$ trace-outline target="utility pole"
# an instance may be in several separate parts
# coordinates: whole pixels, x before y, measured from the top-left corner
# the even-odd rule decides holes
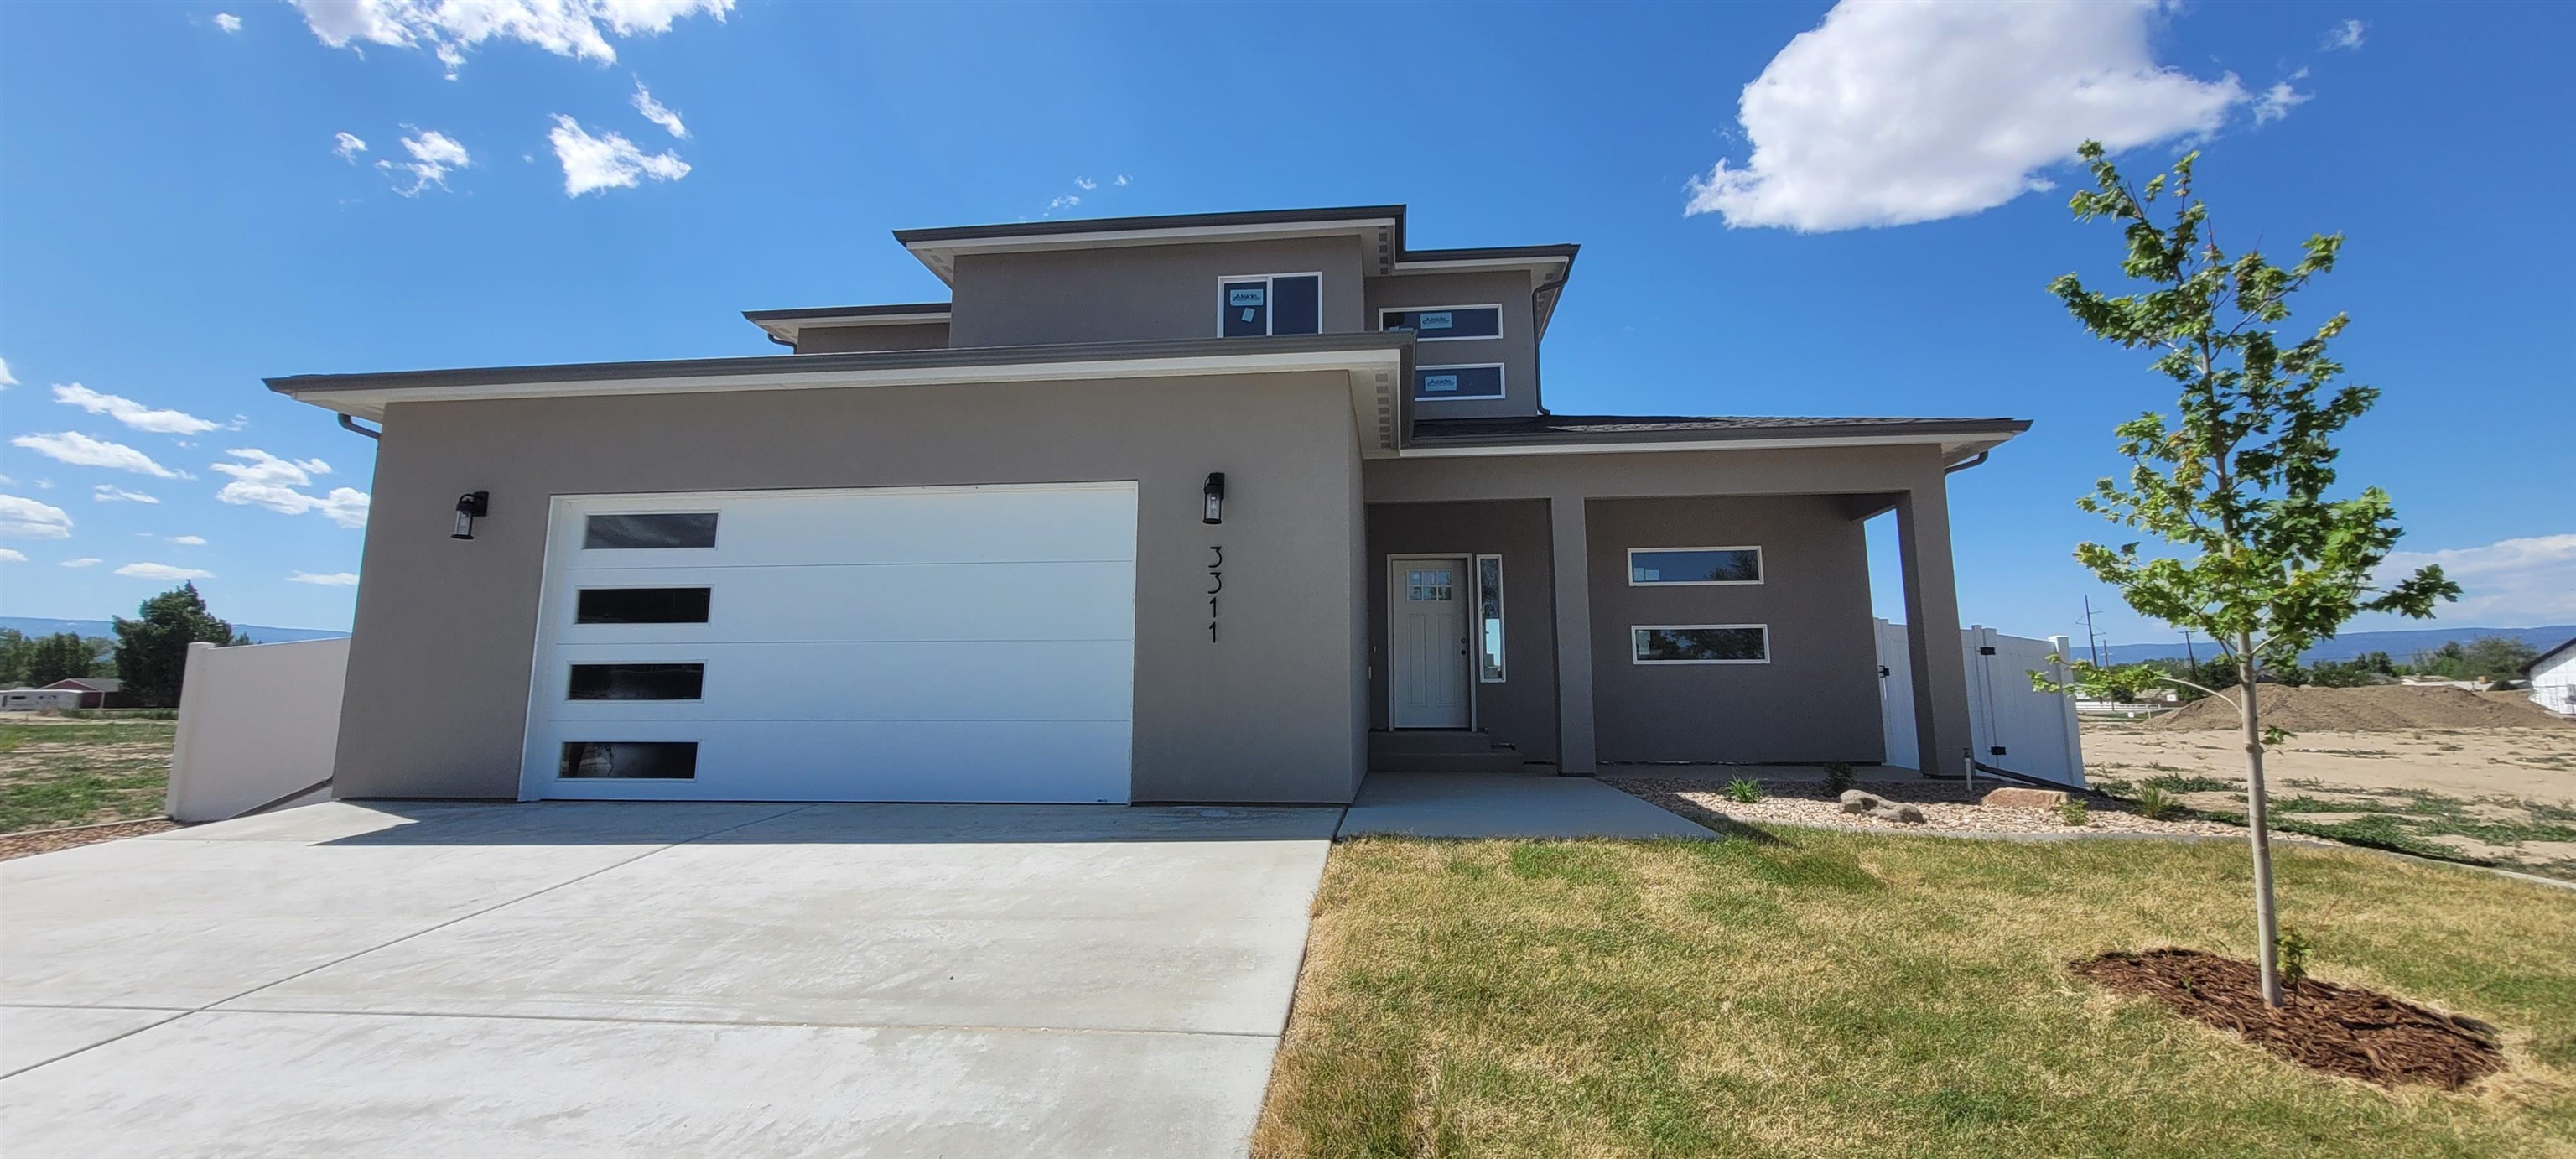
[[[2084,598],[2085,623],[2087,628],[2088,644],[2093,665],[2098,669],[2102,664],[2102,657],[2099,644],[2099,638],[2095,631],[2092,611],[2088,594]]]

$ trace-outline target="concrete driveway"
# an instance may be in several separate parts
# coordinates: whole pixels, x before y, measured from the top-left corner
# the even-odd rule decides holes
[[[329,804],[0,863],[0,1136],[15,1156],[130,1154],[1221,1155],[1243,1152],[1282,1030],[1337,809],[700,804]]]

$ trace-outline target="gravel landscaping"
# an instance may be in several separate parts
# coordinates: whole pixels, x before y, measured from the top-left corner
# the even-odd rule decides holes
[[[2243,827],[2188,816],[2156,821],[2138,815],[2130,804],[2086,795],[2087,817],[2083,826],[2068,826],[2054,808],[1988,806],[1977,802],[2007,782],[1981,780],[1972,788],[1964,782],[1921,779],[1855,779],[1852,787],[1889,800],[1917,806],[1925,819],[1918,825],[1843,812],[1837,794],[1816,778],[1752,778],[1762,786],[1762,799],[1749,803],[1734,800],[1726,791],[1727,782],[1741,778],[1739,772],[1658,773],[1648,774],[1602,774],[1604,782],[1705,824],[1712,817],[1728,821],[1838,827],[1882,831],[1939,832],[1958,835],[2092,832],[2167,835],[2242,836]]]

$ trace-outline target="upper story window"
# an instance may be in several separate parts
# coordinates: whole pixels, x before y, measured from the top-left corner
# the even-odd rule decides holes
[[[1227,337],[1314,334],[1321,333],[1321,275],[1317,273],[1254,275],[1223,278],[1220,283],[1220,335]]]
[[[1418,367],[1415,376],[1415,399],[1422,401],[1498,399],[1506,397],[1505,368],[1499,364],[1431,366]]]
[[[1467,306],[1421,307],[1394,308],[1381,310],[1381,330],[1390,332],[1410,330],[1416,333],[1418,341],[1499,338],[1501,334],[1501,309],[1497,304]]]

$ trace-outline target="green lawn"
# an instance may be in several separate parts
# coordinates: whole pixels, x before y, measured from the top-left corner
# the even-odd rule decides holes
[[[2576,892],[2357,852],[2281,850],[2276,864],[2285,920],[2315,942],[2310,973],[2478,1017],[2502,1028],[2510,1069],[2458,1094],[2384,1089],[2319,1076],[2145,1001],[2115,997],[2069,974],[2068,962],[2108,950],[2180,945],[2250,957],[2249,859],[2240,845],[2122,841],[2017,844],[1777,829],[1762,842],[1452,842],[1373,838],[1337,846],[1327,867],[1296,1004],[1255,1146],[1257,1156],[1734,1155],[2576,1155]]]
[[[0,834],[114,821],[162,817],[175,721],[143,719],[71,719],[40,717],[0,723]]]

